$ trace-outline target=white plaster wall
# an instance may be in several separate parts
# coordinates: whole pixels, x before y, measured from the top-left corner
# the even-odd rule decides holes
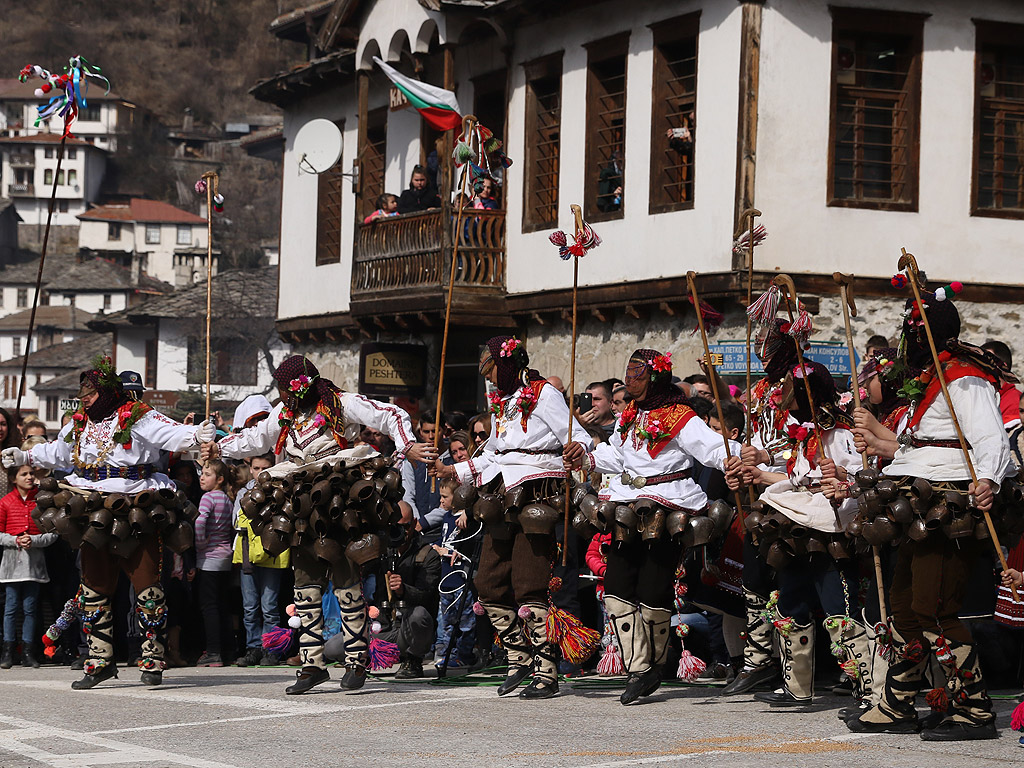
[[[411,47],[415,50],[417,36],[426,23],[432,20],[438,27],[440,41],[444,43],[446,39],[446,19],[440,14],[428,11],[416,0],[378,0],[370,8],[362,22],[356,52],[356,63],[363,62],[365,49],[375,42],[379,48],[382,59],[388,60],[388,52],[390,44],[396,32],[402,30],[406,32]]]
[[[90,313],[99,314],[119,311],[127,307],[127,291],[112,291],[108,292],[111,298],[111,307],[104,311],[104,292],[77,292],[67,291],[65,292],[50,292],[50,304],[55,306],[71,304],[71,296],[74,296],[74,304],[77,308]]]
[[[134,243],[133,222],[120,222],[121,229],[119,238],[114,240],[108,239],[108,221],[87,220],[80,220],[79,233],[79,247],[83,249],[98,250],[114,250],[126,252],[132,252]]]
[[[119,371],[130,370],[138,372],[145,377],[146,367],[146,357],[145,353],[147,341],[153,338],[155,331],[155,326],[119,326],[116,335],[115,365]],[[144,385],[151,390],[157,388],[155,382],[144,381]],[[162,364],[158,351],[157,367],[158,373]]]
[[[586,67],[587,56],[582,44],[630,30],[627,70],[624,218],[594,225],[604,244],[581,263],[580,284],[590,285],[682,275],[688,270],[705,271],[729,269],[735,173],[737,92],[741,11],[738,3],[648,2],[637,0],[625,16],[615,4],[602,4],[575,18],[573,24],[540,23],[516,30],[513,80],[508,143],[511,158],[525,158],[525,78],[522,63],[563,49],[559,206],[559,227],[572,231],[570,204],[583,202],[585,170]],[[692,210],[648,215],[653,57],[650,24],[701,9],[698,63],[695,206]],[[560,262],[547,240],[548,232],[522,233],[523,165],[509,169],[507,286],[509,294],[567,287],[572,284],[572,268]]]
[[[796,272],[826,272],[835,269],[880,277],[894,274],[902,245],[917,256],[920,266],[935,280],[1018,283],[1024,281],[1024,264],[1015,257],[1024,229],[1020,221],[969,216],[974,120],[975,17],[1024,24],[1024,5],[1006,0],[973,3],[945,0],[922,3],[909,0],[858,0],[857,7],[932,12],[924,24],[923,46],[919,212],[910,213],[851,209],[826,206],[831,64],[831,17],[826,4],[794,0],[773,0],[764,9],[760,72],[759,121],[755,201],[770,235],[757,254],[757,266]]]

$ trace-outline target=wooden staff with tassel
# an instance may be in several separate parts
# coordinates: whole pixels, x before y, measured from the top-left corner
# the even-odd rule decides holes
[[[16,404],[15,415],[15,420],[20,423],[22,399],[25,394],[28,362],[34,330],[36,315],[40,293],[45,261],[47,253],[52,217],[54,210],[56,193],[66,146],[67,131],[61,138],[58,150],[56,168],[52,187],[43,239],[41,252],[31,310]]]
[[[686,277],[688,287],[697,316],[698,324],[702,340],[713,393],[719,422],[722,432],[726,459],[731,458],[728,431],[724,417],[717,381],[717,374],[710,351],[701,305],[695,281],[696,275],[695,271],[688,271]],[[738,488],[735,492],[736,508],[742,525],[745,521],[745,513],[743,508],[741,492]],[[750,322],[748,317],[748,327]]]
[[[205,418],[210,418],[211,414],[211,329],[212,307],[212,228],[214,197],[219,194],[219,174],[214,171],[206,171],[202,176],[207,197],[207,224],[208,234],[207,257],[207,284],[205,330]]]
[[[847,275],[840,272],[833,272],[833,279],[839,287],[847,341],[851,376],[851,387],[855,408],[861,408],[860,388],[857,376],[855,350],[852,331],[851,318],[858,316],[852,292],[853,275]],[[880,617],[882,624],[888,624],[880,551],[878,545],[872,545],[872,555],[875,573]],[[861,455],[863,469],[869,469],[869,460],[866,452]]]
[[[435,452],[439,451],[442,428],[442,411],[445,370],[453,294],[459,247],[462,237],[462,221],[468,182],[470,172],[467,168],[463,175],[453,240],[453,246],[446,303],[436,406],[434,446]],[[465,143],[471,147],[473,127],[479,122],[474,115],[468,115],[463,118],[463,130],[462,137]],[[436,491],[436,478],[431,478],[431,492]],[[456,152],[460,151],[460,147],[456,145]]]
[[[957,435],[961,450],[975,489],[979,489],[980,483],[969,450],[967,441],[954,408],[948,389],[944,371],[938,353],[922,299],[920,294],[918,265],[914,256],[902,248],[902,254],[898,262],[898,269],[907,271],[908,277],[926,334],[935,369],[935,375],[939,383]],[[1008,570],[1008,565],[990,515],[986,509],[983,514],[989,534],[1003,571]],[[1020,597],[1015,586],[1010,587],[1015,602],[1020,602]]]
[[[741,220],[747,221],[748,244],[747,263],[747,306],[752,305],[754,252],[755,243],[754,228],[754,219],[762,215],[758,209],[752,207],[745,210],[741,216]],[[746,320],[746,360],[745,399],[748,417],[751,413],[752,403],[751,389],[752,369],[751,339],[752,331],[752,319],[748,313]],[[751,446],[752,434],[753,430],[748,422],[745,429],[744,441],[746,446]],[[753,486],[748,486],[749,499],[752,505],[756,500],[756,494]]]

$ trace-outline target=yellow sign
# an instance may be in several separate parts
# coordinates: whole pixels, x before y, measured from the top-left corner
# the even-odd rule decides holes
[[[401,396],[418,397],[425,391],[426,378],[426,347],[418,345],[400,344],[369,343],[363,345],[360,370],[360,392],[370,395],[385,396]]]

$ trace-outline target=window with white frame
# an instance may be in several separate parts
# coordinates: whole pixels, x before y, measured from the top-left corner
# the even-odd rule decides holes
[[[192,242],[191,237],[191,233],[192,227],[189,225],[178,224],[177,226],[176,237],[176,245],[191,245]]]
[[[145,224],[145,244],[160,244],[160,224]]]

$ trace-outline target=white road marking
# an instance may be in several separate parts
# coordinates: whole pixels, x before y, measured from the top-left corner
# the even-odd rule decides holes
[[[172,766],[185,766],[189,768],[240,768],[225,763],[124,743],[94,735],[58,728],[51,725],[0,715],[0,724],[12,726],[13,730],[0,730],[0,749],[5,750],[54,768],[80,768],[84,766],[121,764],[126,763],[156,763],[162,768]],[[69,754],[54,754],[32,744],[26,744],[22,740],[33,741],[47,738],[58,738],[108,751],[103,751]]]

